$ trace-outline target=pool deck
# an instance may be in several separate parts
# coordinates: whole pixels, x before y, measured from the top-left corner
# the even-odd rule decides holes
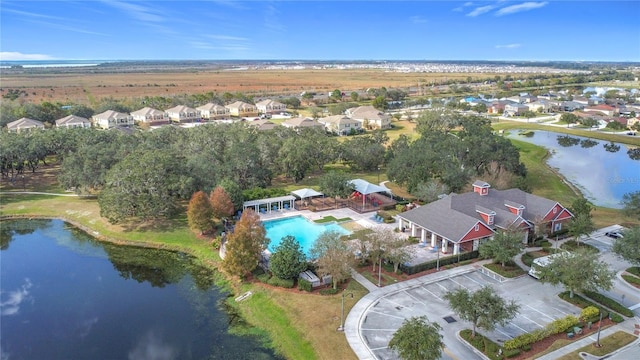
[[[307,210],[296,210],[294,209],[268,212],[264,214],[260,214],[260,219],[264,221],[278,219],[295,216],[302,216],[309,220],[313,221],[321,219],[327,216],[332,216],[338,219],[345,218],[349,218],[353,221],[366,228],[379,228],[384,227],[393,229],[397,227],[397,222],[389,224],[379,223],[370,218],[375,214],[375,211],[367,213],[359,213],[348,208],[340,208],[319,212],[314,212]]]

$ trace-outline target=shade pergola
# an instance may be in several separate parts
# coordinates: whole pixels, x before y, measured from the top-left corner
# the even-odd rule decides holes
[[[278,204],[278,209],[282,209],[284,203],[288,202],[290,207],[293,209],[296,198],[290,194],[286,196],[278,197],[247,201],[243,203],[243,209],[250,208],[254,208],[254,211],[259,212],[259,207],[262,205],[267,205],[268,212],[272,212],[272,204]]]
[[[363,201],[362,204],[363,208],[365,207],[366,195],[373,194],[371,193],[389,192],[388,188],[376,185],[368,182],[368,181],[361,179],[355,179],[348,182],[354,186],[355,191],[359,192],[360,194],[365,195],[362,197]]]
[[[307,188],[303,188],[305,189],[301,189],[293,191],[290,193],[302,199],[310,197],[319,196],[323,196],[324,194],[315,190]]]

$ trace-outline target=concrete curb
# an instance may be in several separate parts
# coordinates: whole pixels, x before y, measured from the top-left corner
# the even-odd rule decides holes
[[[466,340],[461,337],[460,332],[462,331],[457,331],[456,334],[457,339],[465,346],[471,350],[477,355],[481,358],[485,360],[490,360],[490,358],[488,357],[466,341]]]

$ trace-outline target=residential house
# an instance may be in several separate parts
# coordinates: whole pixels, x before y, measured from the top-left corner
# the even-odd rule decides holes
[[[108,129],[121,126],[133,126],[134,124],[133,118],[130,114],[122,113],[112,110],[108,110],[104,112],[93,116],[92,121],[95,126],[104,129]]]
[[[505,105],[505,107],[504,112],[505,116],[519,116],[523,113],[529,110],[529,106],[522,104],[515,103],[517,104],[511,104]]]
[[[296,129],[305,128],[324,128],[324,125],[313,119],[306,117],[295,117],[297,118],[292,118],[285,120],[282,124],[284,127]]]
[[[230,117],[230,113],[229,109],[224,106],[218,104],[208,103],[206,105],[200,106],[196,108],[200,113],[201,118],[208,120],[215,120],[226,119]]]
[[[332,115],[334,116],[329,116],[318,119],[318,122],[324,125],[328,132],[332,132],[339,135],[348,135],[354,132],[358,133],[362,131],[361,122],[357,120],[351,118],[345,115]]]
[[[573,101],[562,101],[559,106],[559,110],[563,111],[567,111],[572,112],[570,111],[580,110],[584,109],[585,105],[581,103]]]
[[[549,102],[542,100],[544,101],[537,101],[529,103],[526,104],[529,110],[534,112],[541,113],[545,113],[550,111],[551,107],[550,103]]]
[[[254,117],[258,115],[258,111],[255,105],[254,105],[240,101],[236,101],[236,102],[229,104],[225,106],[229,111],[231,116],[242,117]]]
[[[141,109],[130,113],[133,118],[134,122],[139,123],[143,123],[148,124],[153,126],[157,125],[161,125],[170,123],[169,119],[163,111],[148,107],[145,107]]]
[[[27,118],[22,118],[17,120],[16,120],[7,124],[7,130],[10,132],[14,132],[18,133],[28,131],[35,129],[44,129],[44,125],[43,122]]]
[[[387,129],[391,127],[391,116],[377,109],[372,106],[362,106],[358,107],[352,108],[346,110],[345,114],[352,119],[356,120],[360,122],[362,128],[368,128]]]
[[[179,105],[172,108],[165,110],[165,117],[172,122],[183,123],[187,123],[198,122],[201,120],[201,116],[200,111],[190,107],[183,105]]]
[[[91,122],[86,118],[75,115],[70,115],[65,117],[64,117],[55,121],[56,128],[91,128]]]
[[[274,123],[270,121],[265,119],[260,119],[262,120],[257,120],[245,122],[249,125],[255,127],[259,130],[261,131],[268,130],[273,130],[277,125]]]
[[[490,189],[488,182],[476,181],[473,185],[473,191],[461,194],[451,194],[441,199],[397,215],[400,230],[409,229],[411,236],[418,237],[422,243],[430,242],[432,247],[436,247],[444,253],[458,254],[459,252],[477,250],[481,242],[492,237],[499,229],[517,228],[523,232],[523,243],[529,240],[534,234],[548,234],[559,231],[573,217],[572,213],[558,202],[527,193],[519,189],[498,190]]]
[[[613,116],[617,114],[617,110],[615,107],[608,105],[604,104],[600,104],[600,105],[589,106],[585,107],[583,111],[589,113],[598,112],[608,116]]]
[[[591,103],[589,101],[589,99],[583,96],[574,96],[572,100],[574,102],[587,106],[591,105]]]
[[[496,100],[491,103],[487,108],[487,112],[491,114],[500,114],[504,113],[505,107],[506,105],[511,104],[514,102],[503,100]]]
[[[635,116],[637,117],[630,118],[627,120],[627,124],[629,128],[633,128],[636,124],[640,124],[640,116]]]
[[[520,98],[519,102],[527,104],[537,101],[539,99],[535,96],[530,94],[521,94],[519,98]]]
[[[256,103],[255,106],[260,114],[274,114],[286,111],[286,105],[277,101],[266,99]]]

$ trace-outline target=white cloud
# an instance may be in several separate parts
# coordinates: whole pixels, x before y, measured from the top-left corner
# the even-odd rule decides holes
[[[264,24],[265,28],[277,33],[283,32],[287,29],[279,17],[280,11],[276,7],[272,5],[267,5],[264,15]]]
[[[549,3],[545,1],[546,2],[527,2],[520,4],[512,5],[502,8],[496,12],[496,16],[500,16],[512,14],[520,12],[527,11],[539,8],[546,6]]]
[[[0,315],[5,316],[10,316],[19,313],[20,305],[24,300],[28,299],[29,294],[29,290],[32,286],[31,282],[27,277],[24,284],[19,288],[17,290],[8,292],[8,296],[6,296],[6,300],[0,300]],[[4,292],[0,292],[1,296]]]
[[[18,52],[0,52],[0,60],[8,61],[29,60],[52,60],[55,58],[45,54],[26,54]]]
[[[118,1],[105,1],[105,4],[107,4],[117,8],[124,12],[129,16],[135,19],[145,22],[163,22],[165,19],[157,13],[159,12],[151,7],[143,6],[139,4],[129,3]]]
[[[427,23],[427,19],[421,16],[411,16],[410,19],[411,22],[415,24],[418,24]]]
[[[67,20],[65,19],[60,17],[36,13],[18,10],[4,8],[2,12],[6,12],[24,16],[34,18],[41,18],[59,20]]]
[[[521,47],[521,44],[517,43],[513,43],[513,44],[500,45],[496,45],[495,48],[499,49],[501,48],[512,49]]]
[[[487,5],[485,6],[477,7],[465,16],[474,17],[481,15],[490,11],[494,9],[496,7],[493,5]]]
[[[237,41],[246,41],[250,40],[248,38],[232,36],[224,35],[205,35],[206,37],[217,40]]]

